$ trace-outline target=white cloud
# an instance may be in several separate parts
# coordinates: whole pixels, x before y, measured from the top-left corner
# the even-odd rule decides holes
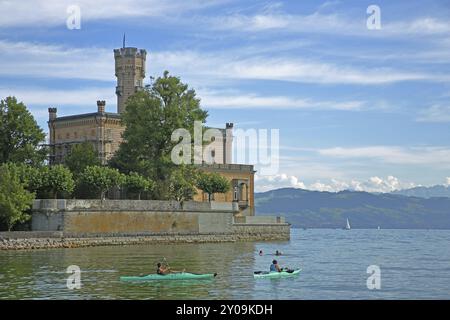
[[[84,113],[97,112],[96,100],[106,100],[106,111],[111,112],[116,112],[116,99],[114,87],[108,88],[97,88],[93,87],[69,90],[40,88],[41,87],[21,88],[16,88],[0,87],[0,99],[4,99],[8,96],[14,96],[26,105],[37,121],[46,129],[45,121],[48,119],[48,107],[58,107],[58,116],[70,115]]]
[[[362,191],[369,192],[390,192],[401,189],[410,188],[414,187],[416,185],[413,183],[406,183],[402,182],[397,178],[393,176],[389,176],[384,179],[377,176],[374,176],[364,181],[352,180],[346,181],[331,179],[330,183],[322,183],[319,181],[310,185],[308,189],[320,191],[336,192],[344,190]]]
[[[114,81],[114,62],[113,51],[102,48],[72,48],[61,46],[27,42],[15,42],[0,40],[0,75],[5,76],[25,76],[49,78],[84,79],[88,79],[108,81]]]
[[[189,1],[177,0],[166,1],[154,0],[141,1],[137,0],[123,0],[119,1],[105,0],[98,0],[94,1],[86,0],[29,0],[25,1],[0,1],[0,12],[2,12],[2,18],[0,21],[0,27],[13,27],[34,26],[38,27],[47,26],[65,25],[66,21],[68,17],[67,8],[72,5],[79,5],[81,12],[81,28],[83,28],[83,21],[113,19],[120,19],[136,17],[155,17],[176,16],[194,10],[199,10],[220,3],[224,1],[216,1],[194,0]]]
[[[433,34],[442,35],[448,35],[450,32],[450,25],[449,21],[443,21],[435,18],[429,17],[421,17],[411,21],[406,21],[394,22],[386,25],[386,27],[382,27],[389,33],[395,35],[435,35]]]
[[[448,186],[450,186],[450,177],[446,177],[446,181],[445,185]]]
[[[342,102],[336,101],[316,101],[309,99],[305,99],[286,96],[263,96],[255,94],[244,94],[228,93],[212,92],[199,90],[198,93],[204,107],[208,109],[220,108],[224,108],[228,109],[232,108],[236,108],[240,109],[245,108],[259,108],[282,109],[324,109],[347,110],[359,110],[364,107],[365,102],[361,101],[346,101]]]
[[[390,37],[413,36],[447,35],[450,31],[450,22],[431,17],[420,17],[413,20],[405,20],[389,22],[382,21],[382,29],[375,32],[367,29],[366,22],[367,16],[363,14],[355,18],[355,16],[348,16],[338,13],[330,13],[326,14],[320,13],[321,9],[328,7],[326,5],[319,8],[319,10],[309,15],[293,14],[279,11],[275,12],[259,12],[250,15],[240,14],[233,14],[226,16],[220,16],[210,20],[210,22],[214,28],[222,30],[232,30],[238,32],[265,32],[272,30],[279,32],[308,34],[317,33],[335,35],[353,36]]]
[[[350,180],[349,181],[336,179],[330,179],[328,183],[317,181],[308,185],[303,182],[296,176],[283,174],[272,176],[264,176],[262,177],[255,175],[255,188],[257,192],[262,192],[274,189],[287,187],[298,188],[316,191],[320,191],[337,192],[345,190],[372,192],[379,192],[384,193],[391,192],[395,190],[411,188],[416,186],[416,184],[409,182],[404,182],[393,176],[388,176],[385,178],[374,176],[364,181]]]
[[[312,109],[355,110],[359,110],[364,106],[364,102],[358,101],[339,102],[327,101],[314,101],[310,99],[298,99],[287,96],[271,96],[267,97],[250,94],[245,94],[241,95],[221,93],[219,94],[200,90],[196,92],[200,98],[202,106],[206,109],[235,108],[239,109],[248,108],[292,109]],[[55,105],[94,106],[97,99],[106,100],[109,107],[116,105],[116,98],[113,85],[110,87],[95,87],[65,90],[61,89],[50,89],[42,87],[32,87],[28,88],[18,87],[0,87],[0,97],[15,96],[23,101],[26,105],[40,105],[51,106]]]
[[[434,105],[420,112],[417,121],[422,122],[450,122],[450,105]]]
[[[328,157],[345,158],[349,159],[351,158],[375,160],[386,163],[397,164],[421,164],[425,165],[440,164],[449,165],[448,160],[450,157],[450,148],[446,147],[412,147],[388,146],[371,146],[367,147],[359,147],[353,148],[349,147],[345,148],[341,147],[337,147],[317,150],[319,154]]]
[[[386,68],[364,68],[302,59],[298,57],[253,56],[247,59],[244,55],[236,55],[233,51],[207,53],[192,51],[162,51],[149,54],[148,74],[161,74],[163,70],[169,70],[194,84],[231,80],[248,79],[275,80],[308,83],[319,83],[358,84],[369,85],[407,81],[421,80],[434,81],[445,81],[447,77],[437,75],[407,72]],[[49,78],[89,79],[115,82],[114,71],[114,63],[112,49],[90,47],[82,48],[73,48],[61,46],[26,42],[15,42],[0,40],[0,75],[7,76],[25,76]]]
[[[156,52],[152,54],[152,63],[154,68],[173,70],[178,74],[217,81],[217,79],[247,79],[287,81],[305,83],[342,84],[351,84],[372,85],[408,81],[422,80],[427,81],[444,81],[449,80],[447,76],[401,71],[388,68],[364,68],[303,59],[299,57],[286,56],[282,57],[271,56],[260,56],[256,55],[249,58],[232,53],[212,53],[206,54],[193,51],[174,51],[170,52]]]
[[[329,14],[325,15],[317,12],[310,15],[300,15],[288,14],[280,12],[271,12],[267,13],[262,12],[252,15],[234,14],[232,15],[216,17],[209,22],[217,29],[234,30],[240,32],[256,32],[265,31],[273,29],[289,32],[310,33],[322,32],[329,33],[342,32],[346,31],[349,32],[353,29],[357,28],[358,24],[335,14]]]
[[[297,177],[292,175],[288,175],[283,173],[284,174],[280,174],[269,176],[261,176],[255,173],[255,184],[257,192],[262,192],[278,188],[289,187],[305,189],[306,187],[303,182],[299,181]]]
[[[96,100],[106,100],[107,104],[115,106],[116,104],[116,98],[113,85],[111,88],[95,88],[95,87],[70,90],[39,88],[41,87],[24,88],[0,87],[0,97],[4,98],[7,96],[14,96],[21,101],[28,105],[59,106],[57,105],[80,106],[92,106],[96,108]],[[73,113],[77,113],[75,109]]]

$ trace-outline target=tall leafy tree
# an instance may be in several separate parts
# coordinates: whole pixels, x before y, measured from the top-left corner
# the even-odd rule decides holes
[[[25,105],[21,102],[17,102],[16,97],[8,97],[0,101],[0,163],[12,162],[17,163],[25,163],[35,165],[41,164],[45,159],[47,154],[46,149],[41,146],[45,139],[45,135],[43,131],[38,125],[31,113],[27,109]]]
[[[0,218],[6,226],[9,232],[15,224],[27,221],[31,216],[26,212],[31,206],[35,195],[25,189],[25,183],[21,182],[17,170],[10,165],[4,164],[0,166]]]
[[[69,169],[62,165],[49,166],[44,167],[41,171],[41,183],[40,192],[47,192],[51,197],[56,199],[59,196],[65,197],[71,194],[74,190],[75,184],[72,173]]]
[[[195,185],[198,173],[194,167],[185,165],[180,165],[177,169],[173,170],[170,177],[168,181],[169,199],[172,199],[181,202],[187,201],[192,199],[197,192]]]
[[[68,167],[75,177],[77,177],[83,172],[86,167],[91,166],[99,165],[101,164],[96,151],[93,146],[90,142],[84,142],[79,144],[74,145],[71,150],[69,155],[65,157],[64,164]]]
[[[18,175],[19,179],[24,185],[25,189],[31,192],[36,193],[42,189],[42,181],[43,173],[47,170],[42,167],[37,168],[27,164],[21,163],[8,163],[9,169],[14,171]]]
[[[126,173],[133,171],[148,177],[156,183],[154,195],[157,199],[167,199],[169,195],[167,180],[170,178],[172,171],[176,169],[176,165],[171,162],[171,152],[176,143],[171,141],[172,134],[176,129],[183,128],[189,131],[193,138],[194,121],[206,122],[207,112],[201,109],[200,102],[194,90],[189,88],[187,84],[182,83],[179,78],[172,76],[166,71],[163,76],[155,80],[152,85],[130,97],[127,102],[126,110],[122,115],[122,120],[126,128],[123,134],[124,141],[110,163],[114,167]]]
[[[153,182],[146,178],[134,172],[133,172],[126,176],[125,177],[124,182],[124,186],[126,187],[128,192],[134,193],[138,195],[138,198],[140,201],[142,192],[150,191],[153,187]]]
[[[111,188],[121,186],[124,182],[124,175],[122,174],[116,169],[106,167],[96,166],[88,166],[81,174],[78,181],[80,183],[87,188],[88,188],[93,192],[97,194],[100,199],[105,199],[106,192]]]
[[[208,200],[211,201],[213,194],[218,193],[225,193],[229,191],[231,187],[230,182],[224,177],[216,173],[207,173],[203,172],[198,175],[197,184],[196,184],[198,188],[208,194]]]

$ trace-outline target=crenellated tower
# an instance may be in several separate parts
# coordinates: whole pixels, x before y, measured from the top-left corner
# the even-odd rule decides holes
[[[145,77],[146,50],[132,47],[125,47],[125,46],[119,49],[114,49],[115,67],[115,74],[117,78],[116,94],[117,96],[117,112],[121,113],[125,111],[127,99],[136,92],[143,88],[143,80]]]

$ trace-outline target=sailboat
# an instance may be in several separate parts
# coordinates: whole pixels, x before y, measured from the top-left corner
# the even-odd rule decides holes
[[[344,229],[345,230],[350,230],[351,228],[348,217],[346,221],[346,225]]]

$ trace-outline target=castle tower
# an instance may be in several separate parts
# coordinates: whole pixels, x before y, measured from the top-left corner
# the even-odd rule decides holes
[[[224,156],[224,163],[227,164],[231,164],[233,161],[233,156],[232,152],[233,148],[233,127],[234,127],[233,123],[226,123],[226,125],[225,132],[226,132],[224,144],[225,155]]]
[[[116,94],[117,96],[117,112],[120,113],[124,112],[127,99],[137,91],[143,88],[143,80],[145,77],[146,50],[132,47],[125,47],[125,42],[123,47],[119,49],[114,49],[115,67],[115,74],[117,78]]]

